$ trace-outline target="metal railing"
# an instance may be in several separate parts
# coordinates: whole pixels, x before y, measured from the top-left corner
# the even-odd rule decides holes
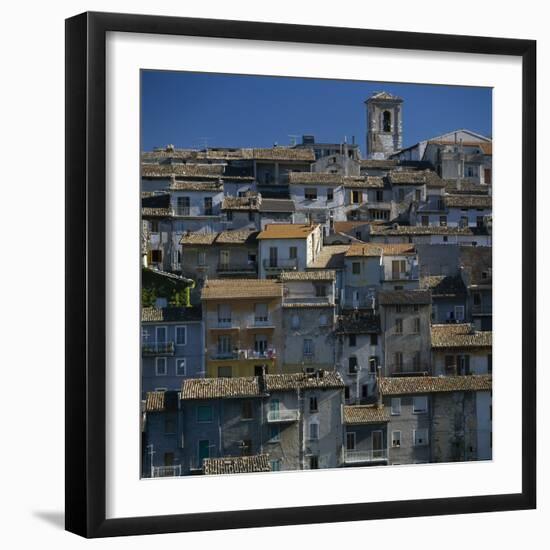
[[[152,477],[168,477],[181,476],[181,463],[180,465],[164,466],[152,466]]]
[[[265,269],[278,270],[291,269],[295,270],[298,266],[298,258],[290,258],[288,259],[263,259],[263,265]]]
[[[344,462],[349,464],[350,463],[360,463],[378,461],[383,461],[388,459],[388,454],[387,449],[377,449],[375,450],[360,451],[358,450],[344,450]]]
[[[146,342],[142,343],[142,356],[167,355],[173,355],[175,352],[175,346],[174,341],[169,341],[165,342]]]
[[[234,262],[230,263],[219,263],[216,270],[220,273],[236,273],[240,272],[247,273],[255,273],[257,270],[257,266],[256,262],[252,262],[244,263],[246,262],[239,263]]]
[[[267,420],[269,423],[288,422],[293,422],[299,420],[299,412],[296,410],[286,409],[282,409],[277,411],[267,411]]]
[[[264,351],[258,351],[251,349],[238,349],[228,352],[213,351],[211,354],[211,359],[218,360],[253,359],[275,359],[277,356],[275,348],[270,348]]]

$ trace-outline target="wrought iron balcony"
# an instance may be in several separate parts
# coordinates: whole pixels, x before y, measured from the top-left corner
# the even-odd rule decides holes
[[[169,356],[174,355],[175,351],[175,346],[174,341],[169,341],[165,342],[142,342],[142,356],[149,356],[164,355]]]
[[[287,270],[296,270],[298,266],[298,259],[296,258],[281,259],[263,259],[263,265],[264,269],[273,271],[280,270],[278,271]]]
[[[219,263],[217,267],[217,271],[220,275],[239,274],[239,273],[246,274],[255,274],[257,271],[257,262],[225,262],[223,263]]]

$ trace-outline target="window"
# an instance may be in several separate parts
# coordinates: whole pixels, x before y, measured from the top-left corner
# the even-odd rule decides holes
[[[368,397],[368,385],[364,384],[366,385],[362,385],[361,390],[361,395],[363,399],[369,398]]]
[[[429,216],[427,215],[422,215],[421,218],[421,225],[424,226],[429,226]]]
[[[150,223],[150,229],[151,233],[158,233],[159,231],[159,222],[156,220],[152,220]]]
[[[204,200],[204,215],[209,216],[213,215],[212,197],[205,197]]]
[[[312,455],[308,458],[310,458],[309,463],[310,461],[310,469],[319,469],[319,457],[316,455]]]
[[[212,422],[213,418],[213,413],[211,405],[201,405],[197,407],[197,422],[201,423],[205,423]]]
[[[396,416],[401,414],[401,398],[392,398],[391,401],[391,415]]]
[[[263,376],[265,370],[265,374],[269,373],[268,372],[268,368],[267,365],[255,365],[254,368],[254,376]]]
[[[176,345],[185,345],[186,343],[186,328],[188,327],[182,326],[176,326],[175,330],[176,338]]]
[[[151,259],[152,263],[162,263],[162,250],[152,250],[151,253]]]
[[[184,358],[176,358],[176,375],[179,376],[185,376],[186,374],[186,359]]]
[[[413,436],[414,446],[424,446],[428,445],[428,430],[426,429],[417,429],[413,430]]]
[[[404,189],[400,188],[398,191],[398,200],[400,201],[404,201],[405,196],[405,192]]]
[[[312,412],[317,412],[318,410],[318,406],[317,397],[315,396],[313,396],[309,398],[309,411]]]
[[[358,364],[356,356],[352,356],[348,358],[348,373],[353,375],[357,373],[359,369],[358,368]]]
[[[268,348],[268,340],[266,335],[260,334],[256,334],[255,336],[254,345],[254,349],[256,353],[262,354],[266,353]]]
[[[420,351],[416,351],[413,356],[413,372],[417,372],[421,370],[421,356]]]
[[[413,304],[413,310],[414,312],[418,312],[419,310],[419,305],[417,304]]]
[[[383,200],[383,191],[381,190],[376,190],[375,194],[375,198],[376,202],[382,202]]]
[[[264,323],[268,321],[268,305],[265,303],[257,303],[259,304],[255,304],[255,323]]]
[[[442,227],[446,227],[447,225],[447,216],[440,216],[439,219],[439,225]]]
[[[269,441],[272,442],[279,442],[280,440],[280,429],[279,425],[275,424],[271,424],[269,427]]]
[[[156,364],[156,375],[159,376],[163,376],[167,375],[167,358],[165,357],[157,357],[155,362]]]
[[[351,451],[355,450],[356,446],[356,433],[354,432],[350,432],[346,433],[346,450]]]
[[[370,337],[370,345],[372,346],[376,346],[378,343],[378,335],[376,334],[371,334]]]
[[[227,211],[226,213],[226,217],[227,221],[232,221],[233,219],[233,211]]]
[[[326,326],[329,324],[327,315],[323,314],[324,315],[320,315],[319,320],[319,325],[322,326]]]
[[[198,265],[201,266],[205,266],[206,264],[206,252],[202,251],[198,252]]]
[[[271,467],[271,471],[281,471],[281,460],[277,460],[271,460],[270,463]]]
[[[296,259],[297,257],[297,248],[296,246],[293,246],[289,247],[289,258],[292,259]]]
[[[353,204],[357,204],[362,202],[362,192],[357,190],[353,190],[351,193],[351,201]]]
[[[422,197],[421,196],[421,191],[420,189],[416,189],[415,192],[415,201],[420,202]]]
[[[395,321],[395,333],[397,334],[401,334],[403,331],[403,319],[401,318],[396,318]]]
[[[360,268],[361,266],[360,262],[352,262],[352,274],[360,274],[361,270]]]
[[[473,304],[476,306],[480,306],[481,304],[481,294],[479,293],[474,293],[473,296]]]
[[[445,360],[445,373],[448,374],[454,374],[456,373],[456,369],[455,356],[453,355],[445,355],[444,362]]]
[[[395,309],[396,313],[401,313],[403,310],[403,306],[399,304],[395,306]]]
[[[217,377],[220,378],[231,378],[232,376],[232,366],[218,366],[217,371]]]
[[[463,322],[465,317],[464,312],[464,306],[455,306],[454,311],[456,320],[460,322]]]
[[[392,447],[397,448],[401,446],[401,431],[392,431]]]
[[[420,328],[421,326],[420,319],[419,317],[415,317],[413,320],[413,332],[416,333],[420,333]]]
[[[327,295],[327,285],[323,284],[317,284],[316,283],[315,288],[316,297],[326,297]]]
[[[344,396],[346,400],[349,400],[350,398],[350,390],[349,386],[345,386],[344,391]]]
[[[218,338],[217,347],[217,351],[218,355],[226,356],[232,353],[232,344],[231,337],[227,335],[219,335]]]
[[[309,440],[318,440],[319,438],[319,424],[317,423],[310,423],[309,426],[309,430],[308,434],[309,436]]]
[[[299,315],[295,314],[291,317],[291,327],[294,329],[298,329],[300,326],[300,319]]]
[[[171,414],[167,415],[166,415],[164,423],[164,433],[167,434],[175,434],[176,432],[176,419],[175,415]]]
[[[228,250],[220,250],[219,253],[219,262],[220,268],[224,268],[227,269],[230,263],[230,251]]]
[[[469,220],[468,216],[461,216],[459,223],[459,227],[462,228],[467,228],[469,225]]]
[[[308,200],[316,200],[317,198],[317,189],[315,188],[305,188],[305,199]]]
[[[402,352],[395,352],[394,356],[395,362],[395,370],[400,372],[403,368],[403,357]]]
[[[248,218],[250,222],[253,222],[254,220],[254,212],[252,211],[251,210],[248,214]]]
[[[209,458],[210,454],[210,444],[209,440],[199,440],[198,443],[198,452],[199,466],[202,467],[202,463],[205,458]]]
[[[230,304],[219,304],[218,307],[218,323],[221,324],[231,324],[232,317],[231,314],[231,308]]]
[[[334,197],[333,194],[333,190],[334,189],[330,188],[328,189],[327,190],[327,202],[329,202],[333,201]]]
[[[252,441],[249,439],[247,439],[242,441],[240,448],[241,448],[241,456],[250,456],[252,453]]]
[[[177,197],[176,202],[176,215],[183,216],[188,216],[190,213],[190,197]]]
[[[349,334],[348,339],[348,343],[349,347],[355,347],[356,345],[356,335],[354,334]]]
[[[378,356],[374,355],[369,357],[369,372],[372,374],[376,374],[376,371],[379,363]]]
[[[312,356],[314,352],[313,345],[313,340],[311,339],[304,339],[303,346],[303,355],[306,356]]]
[[[428,403],[427,402],[427,397],[425,396],[418,396],[413,398],[413,413],[416,414],[423,413],[427,412]]]
[[[392,260],[392,278],[395,279],[399,279],[403,276],[402,275],[406,273],[406,261],[404,260]]]

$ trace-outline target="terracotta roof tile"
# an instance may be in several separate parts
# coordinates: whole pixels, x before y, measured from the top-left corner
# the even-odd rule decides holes
[[[470,323],[464,323],[462,324],[440,324],[432,325],[431,330],[431,334],[432,348],[438,349],[459,348],[487,348],[492,346],[492,331],[475,331]]]
[[[299,224],[267,224],[264,229],[258,236],[258,239],[293,239],[306,238],[318,227],[317,225]]]
[[[259,455],[232,457],[210,458],[204,459],[203,465],[204,475],[210,475],[267,472],[271,471],[271,467],[268,454],[261,454]]]
[[[174,214],[170,208],[160,208],[142,207],[142,218],[158,217],[163,218],[170,217]]]
[[[363,312],[354,310],[354,311],[344,313],[338,317],[337,324],[336,333],[341,334],[376,334],[381,332],[380,317],[379,315],[371,312]]]
[[[226,196],[223,201],[222,206],[222,210],[256,211],[258,211],[261,203],[261,198],[256,193],[254,195],[239,197]]]
[[[297,271],[283,272],[280,274],[279,279],[284,282],[287,281],[332,281],[336,279],[336,274],[334,270],[317,270],[315,271],[311,271],[301,272]]]
[[[146,308],[142,308],[142,313],[141,318],[142,322],[184,322],[197,321],[201,320],[201,307],[172,307],[162,308],[148,307]]]
[[[413,235],[459,235],[470,236],[476,233],[470,228],[463,227],[465,228],[442,226],[407,226],[394,224],[390,226],[386,225],[376,225],[372,224],[370,230],[370,234],[374,236],[390,236]]]
[[[473,208],[492,209],[492,196],[474,195],[446,195],[444,198],[445,203],[448,208]]]
[[[155,391],[153,392],[147,392],[146,396],[145,405],[145,412],[161,412],[165,410],[165,391]]]
[[[321,250],[315,261],[308,266],[311,269],[343,269],[345,264],[344,261],[345,255],[351,245],[345,244],[343,245],[325,245]]]
[[[489,375],[469,375],[465,376],[417,377],[400,377],[382,378],[379,382],[379,388],[382,395],[390,396],[393,395],[408,395],[443,392],[466,391],[490,391],[492,388],[492,377]]]
[[[420,185],[425,184],[429,187],[444,187],[445,185],[444,181],[432,170],[416,170],[418,171],[393,170],[388,175],[388,181],[393,185]]]
[[[180,240],[180,244],[185,245],[209,245],[213,244],[218,234],[216,233],[202,233],[194,232],[192,233],[184,234]]]
[[[412,304],[425,305],[431,304],[431,292],[428,290],[389,290],[387,291],[379,291],[378,296],[379,304],[384,305],[408,305]]]
[[[373,257],[385,255],[387,256],[398,255],[407,255],[416,254],[416,248],[414,244],[406,243],[354,243],[350,245],[345,257]]]
[[[260,397],[260,390],[257,377],[239,377],[237,378],[217,378],[187,379],[182,382],[182,388],[181,399],[185,400],[208,399],[231,398]]]
[[[464,296],[466,293],[466,288],[460,275],[452,276],[437,275],[433,276],[426,276],[421,278],[420,283],[421,288],[430,289],[432,293],[432,297],[439,297]]]
[[[221,177],[223,175],[224,167],[223,165],[208,164],[151,164],[143,163],[141,167],[142,173],[142,177],[156,177],[185,176],[199,177],[206,176],[217,176]]]
[[[203,287],[201,296],[203,300],[218,299],[230,299],[281,298],[283,287],[281,283],[275,280],[265,279],[208,279]]]
[[[355,406],[344,406],[344,413],[343,417],[344,424],[360,424],[383,423],[390,421],[390,416],[385,407],[379,407],[375,405],[357,405]]]
[[[219,193],[223,192],[223,184],[218,181],[173,181],[169,188],[172,192],[173,191],[210,192]]]
[[[265,376],[266,389],[268,392],[283,391],[290,391],[300,389],[339,389],[344,388],[344,383],[340,373],[333,371],[318,371],[314,374],[297,373],[291,374],[274,374]]]

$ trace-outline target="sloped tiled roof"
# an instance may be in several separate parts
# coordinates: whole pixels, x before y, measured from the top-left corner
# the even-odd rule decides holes
[[[333,371],[319,371],[314,374],[297,373],[289,374],[272,374],[265,375],[266,390],[269,392],[282,391],[288,391],[300,389],[339,389],[344,387],[344,383],[340,373]]]
[[[444,180],[445,184],[445,192],[449,194],[465,194],[488,195],[490,187],[489,185],[480,184],[467,181],[460,181],[460,183],[456,180]]]
[[[468,285],[492,285],[492,247],[482,247],[460,246],[459,259],[460,265],[466,276]]]
[[[274,148],[257,148],[253,149],[253,158],[256,160],[276,160],[315,161],[315,154],[313,149],[307,148],[272,147]]]
[[[146,308],[142,308],[141,318],[142,322],[189,322],[201,320],[201,307],[168,307],[164,308],[148,307]]]
[[[261,454],[259,455],[231,457],[209,458],[204,459],[203,464],[204,475],[212,475],[231,474],[246,473],[271,472],[271,467],[268,454]]]
[[[143,207],[141,212],[143,218],[151,218],[155,217],[163,218],[172,216],[172,210],[169,208],[161,208]]]
[[[216,193],[223,192],[223,183],[216,181],[173,181],[169,188],[172,191],[212,192]]]
[[[325,245],[321,250],[317,258],[307,267],[310,269],[344,269],[344,261],[345,255],[351,245],[347,244],[344,244],[342,245]]]
[[[376,225],[372,224],[370,230],[370,234],[373,236],[386,236],[417,235],[457,235],[470,236],[475,234],[472,228],[464,227],[465,228],[444,226],[424,226],[418,225],[416,226],[400,225],[395,224],[391,225]]]
[[[373,100],[380,100],[403,101],[403,99],[397,96],[385,91],[380,91],[382,92],[376,92],[367,98],[366,102]]]
[[[185,245],[209,245],[213,244],[217,236],[217,233],[204,233],[194,232],[192,233],[184,234],[180,240],[180,244]]]
[[[182,176],[202,177],[223,176],[224,165],[208,164],[151,164],[143,163],[141,168],[142,170],[142,177],[159,177]]]
[[[338,317],[337,324],[336,333],[343,334],[376,334],[381,332],[380,318],[379,314],[368,312],[353,311],[344,313]]]
[[[384,377],[379,382],[379,389],[382,395],[390,396],[393,395],[408,395],[443,392],[468,391],[490,391],[492,388],[492,375],[466,375],[468,376],[414,377]]]
[[[405,255],[416,254],[416,248],[414,244],[406,243],[354,243],[350,245],[345,257],[374,257],[384,255],[388,256],[397,255]]]
[[[161,412],[165,410],[165,391],[155,391],[153,392],[147,392],[146,396],[145,405],[145,412]]]
[[[383,305],[408,305],[410,304],[425,305],[431,304],[431,292],[428,290],[389,290],[387,291],[379,291],[378,296],[379,303]]]
[[[293,200],[287,199],[280,199],[266,198],[262,197],[262,200],[259,208],[260,212],[270,212],[291,213],[295,213],[295,205]]]
[[[211,378],[187,379],[182,382],[181,399],[186,400],[229,398],[237,398],[256,397],[260,396],[260,390],[257,377],[238,377],[234,378]]]
[[[215,240],[215,244],[250,244],[255,242],[259,233],[258,231],[240,230],[229,230],[227,231],[223,231],[217,234],[217,236]]]
[[[421,278],[420,285],[423,288],[431,290],[433,297],[443,297],[464,296],[466,293],[466,288],[460,275],[452,276],[436,275],[434,276],[426,276]]]
[[[385,183],[383,178],[378,176],[363,176],[361,177],[346,177],[344,180],[344,187],[349,188],[364,188],[381,189],[385,187]]]
[[[492,196],[476,195],[446,195],[444,198],[445,203],[448,208],[477,208],[488,209],[492,208]]]
[[[216,299],[277,298],[282,296],[282,284],[276,280],[264,279],[208,279],[203,287],[201,297],[203,300]]]
[[[341,174],[328,173],[324,172],[292,172],[288,174],[290,184],[299,185],[330,185],[350,187],[371,188],[380,188],[384,187],[384,183],[383,178],[376,176],[345,176]]]
[[[470,323],[463,323],[461,324],[440,324],[432,325],[431,330],[431,334],[432,348],[440,349],[457,348],[483,348],[492,346],[492,331],[475,331]]]
[[[301,224],[267,224],[264,229],[258,236],[258,239],[293,239],[306,238],[318,227],[317,225]]]
[[[335,280],[336,274],[334,270],[316,270],[314,271],[310,271],[302,272],[296,271],[282,272],[279,277],[280,280],[284,282],[287,281],[330,281]]]
[[[254,211],[258,211],[261,201],[257,195],[252,196],[248,196],[238,197],[226,196],[223,200],[222,206],[222,210],[231,210]]]
[[[445,183],[434,171],[430,170],[413,171],[411,170],[393,170],[388,175],[388,181],[393,185],[420,185],[425,184],[429,187],[444,187]]]
[[[335,221],[333,225],[335,233],[340,233],[351,234],[355,228],[359,227],[368,226],[370,222],[364,221]]]
[[[361,424],[382,423],[390,421],[390,416],[386,409],[386,408],[375,405],[356,405],[354,406],[344,406],[344,411],[343,418],[344,424]]]
[[[399,161],[391,159],[361,159],[360,164],[361,168],[372,169],[392,169],[397,167]]]

